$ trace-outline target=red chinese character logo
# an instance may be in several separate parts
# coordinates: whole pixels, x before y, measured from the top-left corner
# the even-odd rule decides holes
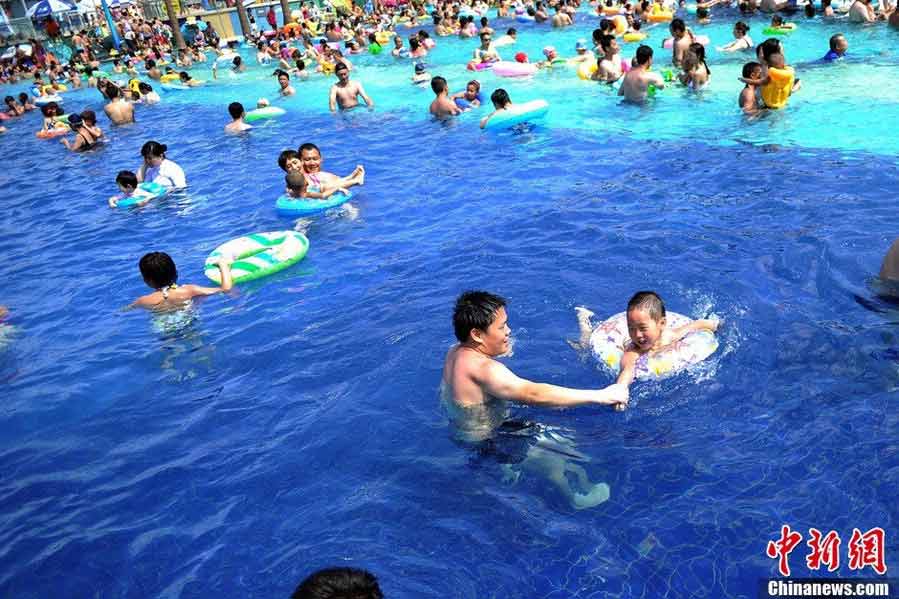
[[[790,576],[790,570],[788,562],[788,556],[800,542],[802,538],[801,534],[791,530],[788,525],[782,525],[780,540],[768,542],[766,552],[769,558],[779,558],[779,570],[781,575],[786,577]]]
[[[867,566],[871,566],[878,574],[883,575],[887,569],[884,559],[884,542],[885,534],[882,528],[876,527],[863,534],[855,527],[848,545],[849,561],[849,568],[853,570],[860,570]]]
[[[839,549],[841,540],[837,532],[832,530],[827,535],[822,538],[821,532],[814,528],[810,528],[809,533],[811,537],[806,544],[810,547],[811,551],[806,557],[807,567],[812,570],[818,570],[822,562],[828,566],[828,571],[832,572],[838,569],[840,562]]]

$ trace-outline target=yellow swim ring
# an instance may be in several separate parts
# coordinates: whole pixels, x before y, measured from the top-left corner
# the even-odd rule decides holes
[[[794,72],[792,67],[786,67],[782,69],[769,67],[768,72],[769,82],[761,88],[761,95],[764,102],[768,108],[777,109],[783,108],[787,103],[791,93],[794,82]]]
[[[375,34],[376,41],[382,45],[387,44],[391,41],[391,36],[390,32],[384,31],[380,31]]]
[[[56,92],[68,91],[68,87],[64,84],[57,84],[57,88],[54,89],[53,85],[47,84],[42,87],[43,92],[48,94],[52,94]]]
[[[648,36],[644,33],[638,32],[629,32],[624,34],[623,35],[623,41],[628,42],[638,42],[643,40]]]
[[[666,22],[670,22],[674,17],[673,13],[663,10],[659,9],[654,5],[653,9],[647,17],[648,21],[655,23]]]
[[[615,26],[615,34],[620,35],[624,34],[628,28],[627,18],[623,15],[617,15],[611,19]]]
[[[577,69],[577,74],[580,79],[585,80],[590,80],[597,69],[597,63],[594,61],[587,61],[580,64]]]
[[[165,74],[160,77],[160,81],[163,83],[175,82],[180,79],[179,75],[175,73],[171,73],[169,74]]]

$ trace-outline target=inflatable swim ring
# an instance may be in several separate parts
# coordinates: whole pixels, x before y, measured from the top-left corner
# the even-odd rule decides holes
[[[246,113],[244,119],[247,122],[252,122],[265,119],[275,118],[283,115],[287,112],[280,107],[268,106],[269,107],[258,108]]]
[[[618,15],[622,14],[622,9],[616,6],[612,7],[604,6],[601,11],[602,15],[611,16]]]
[[[279,214],[286,216],[301,216],[317,214],[339,206],[347,202],[352,198],[352,194],[346,195],[339,193],[335,193],[327,199],[322,200],[293,198],[288,196],[282,196],[276,202],[276,209]]]
[[[234,283],[243,283],[276,273],[302,260],[308,252],[309,241],[303,234],[293,231],[277,231],[252,234],[231,240],[216,248],[207,258],[205,264],[205,275],[216,283],[221,284],[221,274],[217,264],[219,257],[234,257],[231,266],[232,279]]]
[[[636,362],[635,375],[637,379],[659,378],[672,374],[707,358],[718,349],[718,339],[709,331],[691,332],[680,340],[658,351],[641,355]],[[627,324],[626,312],[621,312],[600,323],[592,332],[590,342],[594,354],[600,363],[617,375],[620,369],[620,362],[625,349],[630,343],[630,339]],[[667,326],[677,328],[690,323],[692,319],[676,313],[667,312]]]
[[[181,84],[171,83],[164,83],[160,86],[163,90],[172,91],[176,91],[187,90],[191,87]]]
[[[494,68],[495,64],[499,64],[494,62],[482,62],[475,65],[469,62],[466,68],[472,71],[480,71]]]
[[[628,42],[638,42],[643,40],[648,36],[644,33],[638,32],[629,32],[623,34],[623,41]]]
[[[496,130],[509,128],[522,123],[529,122],[535,119],[542,118],[548,112],[548,104],[545,100],[540,99],[518,104],[514,104],[509,108],[496,114],[488,120],[485,126],[485,130]]]
[[[614,33],[617,35],[623,35],[627,31],[628,27],[627,18],[623,15],[619,15],[612,17],[612,21],[615,25]]]
[[[378,43],[383,46],[385,44],[389,43],[391,39],[391,35],[390,32],[384,31],[380,31],[375,34],[375,38]]]
[[[106,78],[104,79],[109,79],[110,75],[103,71],[96,71],[96,70],[92,72],[91,76],[97,79]],[[82,80],[87,81],[89,78],[86,73],[82,73],[81,78]]]
[[[597,63],[593,61],[587,61],[579,64],[577,70],[577,75],[580,79],[585,80],[591,80],[593,73],[595,73],[598,67]]]
[[[42,107],[52,102],[59,104],[63,104],[63,98],[58,95],[50,95],[37,98],[32,102],[38,107]]]
[[[693,37],[694,42],[702,44],[704,46],[708,46],[710,43],[710,37],[703,35],[697,35]],[[663,47],[666,49],[672,49],[674,42],[673,38],[667,38],[663,43]]]
[[[165,196],[168,190],[165,186],[154,182],[141,182],[137,187],[151,195],[149,198],[132,196],[123,198],[117,201],[116,206],[119,208],[127,208],[135,206],[140,202],[155,200]]]
[[[777,27],[769,26],[763,29],[763,33],[766,35],[786,35],[790,34],[797,29],[796,23],[786,23],[781,26]]]
[[[493,64],[493,71],[497,76],[506,77],[514,77],[529,76],[535,74],[538,70],[536,65],[531,63],[522,63],[507,61],[500,61]]]
[[[525,23],[534,22],[535,18],[529,15],[526,14],[516,15],[516,20],[519,22]]]
[[[786,105],[791,94],[794,83],[794,72],[791,66],[783,69],[769,67],[768,74],[770,81],[761,88],[761,95],[766,107],[774,109],[782,108]]]
[[[167,83],[176,82],[180,81],[180,76],[174,72],[169,74],[165,74],[160,77],[160,83]],[[139,91],[136,88],[131,91]]]
[[[36,133],[36,137],[40,139],[51,139],[59,137],[66,135],[71,132],[72,129],[59,127],[51,130],[41,130]]]
[[[646,17],[649,22],[655,23],[668,22],[672,21],[674,17],[673,13],[667,11],[661,10],[654,10]]]

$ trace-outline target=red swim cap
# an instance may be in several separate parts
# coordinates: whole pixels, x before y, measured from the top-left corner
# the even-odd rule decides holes
[[[528,61],[528,57],[526,53],[522,52],[517,52],[514,57],[517,62],[522,63],[527,63]]]

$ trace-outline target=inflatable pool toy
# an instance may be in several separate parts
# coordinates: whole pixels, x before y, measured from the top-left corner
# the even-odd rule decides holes
[[[610,20],[615,24],[615,28],[614,33],[617,35],[623,35],[627,31],[628,27],[627,18],[623,15],[616,15]]]
[[[269,106],[261,108],[250,111],[245,114],[244,119],[247,122],[252,122],[260,120],[279,117],[285,114],[285,110],[279,107]]]
[[[479,71],[486,70],[494,68],[497,63],[493,62],[483,62],[473,65],[471,62],[465,67],[469,70],[475,70]]]
[[[72,131],[68,127],[64,128],[59,127],[49,130],[41,130],[36,133],[36,137],[40,139],[51,139],[59,137],[66,135]]]
[[[52,95],[36,98],[33,102],[36,106],[41,107],[46,105],[52,102],[59,104],[63,104],[63,98],[58,95]]]
[[[170,83],[164,83],[160,85],[162,89],[168,91],[178,91],[187,90],[191,87],[182,84]]]
[[[383,46],[385,44],[389,43],[391,39],[391,32],[381,31],[375,34],[375,38],[378,43]]]
[[[718,341],[713,333],[706,331],[699,331],[690,333],[678,341],[656,352],[652,352],[638,356],[634,373],[637,379],[660,378],[675,373],[712,355],[718,349]],[[590,343],[594,354],[601,364],[617,375],[620,369],[620,362],[625,349],[631,343],[627,326],[626,312],[621,312],[600,323],[591,334]],[[677,328],[689,324],[693,320],[683,315],[667,312],[667,326]]]
[[[221,273],[217,263],[221,257],[230,257],[234,260],[231,264],[232,281],[236,284],[253,280],[276,273],[289,267],[303,259],[308,252],[309,241],[303,234],[293,231],[277,231],[252,234],[231,240],[216,248],[207,258],[205,264],[205,275],[216,283],[221,284]]]
[[[656,11],[652,12],[646,17],[649,22],[656,23],[669,22],[673,20],[674,16],[673,13],[667,11],[661,10]]]
[[[49,94],[53,94],[59,92],[68,91],[68,87],[63,84],[58,84],[56,90],[52,85],[48,84],[39,88],[36,86],[32,88],[32,95],[37,97],[41,97],[42,93]]]
[[[534,22],[535,18],[529,15],[526,14],[516,15],[516,21],[524,23]]]
[[[513,104],[508,108],[493,115],[487,122],[484,128],[493,130],[510,128],[523,123],[532,121],[544,117],[548,110],[548,104],[545,100],[540,99],[518,104]]]
[[[786,35],[790,34],[797,29],[796,23],[784,23],[783,25],[775,27],[776,26],[769,26],[763,29],[763,33],[766,35]]]
[[[693,38],[694,42],[702,44],[704,46],[708,46],[710,43],[710,37],[703,35],[698,35]],[[666,49],[672,49],[674,42],[673,38],[667,38],[663,43],[663,47]]]
[[[106,78],[104,79],[109,79],[110,75],[103,71],[93,71],[91,76],[97,79]],[[89,79],[87,73],[82,73],[81,79],[85,81]]]
[[[119,208],[127,208],[132,207],[138,204],[158,199],[166,195],[168,190],[165,186],[154,182],[143,182],[138,185],[138,188],[147,193],[140,196],[123,197],[117,201],[116,206]]]
[[[769,83],[761,87],[761,95],[766,107],[774,109],[782,108],[786,105],[791,94],[794,83],[794,72],[791,66],[783,69],[769,67],[768,71]]]
[[[160,83],[167,83],[176,82],[180,81],[180,76],[174,72],[169,74],[165,74],[160,77]]]
[[[295,198],[287,196],[280,197],[276,202],[276,209],[279,214],[286,216],[303,216],[321,213],[344,204],[352,198],[352,194],[345,195],[341,193],[336,193],[324,200]]]
[[[604,6],[601,11],[603,15],[609,16],[613,16],[622,14],[622,8],[616,6],[614,7]]]
[[[536,65],[531,63],[522,63],[507,61],[500,61],[493,64],[493,71],[497,76],[506,77],[516,77],[529,76],[535,74],[538,69]]]
[[[640,32],[629,32],[623,34],[623,41],[628,42],[638,42],[644,40],[647,36],[647,34]]]
[[[592,76],[596,71],[598,67],[597,63],[594,61],[587,61],[579,64],[577,70],[577,75],[580,79],[584,80],[588,80],[592,79]]]

